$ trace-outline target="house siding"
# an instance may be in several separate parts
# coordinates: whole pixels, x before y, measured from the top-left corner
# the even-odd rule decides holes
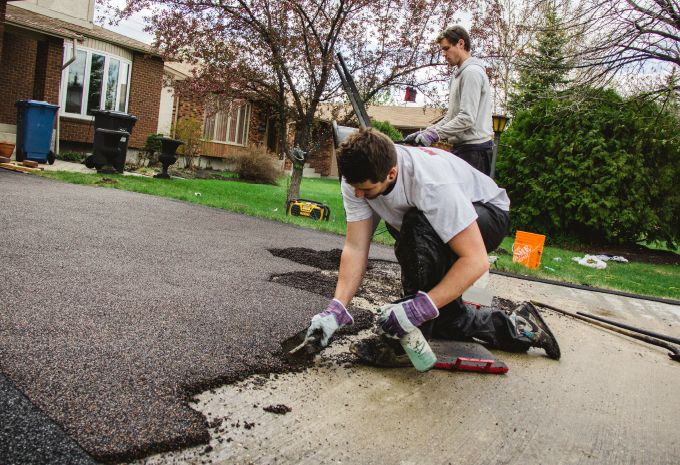
[[[318,130],[315,131],[314,140],[320,145],[311,150],[307,158],[307,164],[322,176],[326,177],[332,175],[332,159],[334,152],[334,143],[332,133],[332,129],[330,125],[324,123],[319,126]]]
[[[6,0],[0,0],[0,58],[2,55],[3,50],[4,30],[4,26],[6,14]]]
[[[138,117],[130,139],[129,146],[136,148],[142,148],[145,144],[147,136],[156,132],[158,124],[158,112],[160,101],[161,90],[163,86],[163,79],[164,65],[162,59],[135,52],[132,68],[128,113]]]
[[[59,97],[61,81],[61,74],[63,63],[63,40],[50,37],[44,41],[38,42],[36,64],[35,80],[33,98],[55,104],[59,104]]]
[[[140,53],[135,53],[132,68],[128,110],[128,114],[135,116],[137,120],[133,128],[129,143],[129,148],[143,148],[149,134],[155,133],[158,125],[158,110],[160,102],[160,95],[163,79],[163,61],[159,58],[149,57]],[[91,144],[94,138],[94,127],[92,121],[84,121],[65,117],[61,117],[60,140],[68,142],[77,142]]]
[[[335,155],[335,149],[331,125],[323,121],[314,131],[312,138],[317,147],[313,147],[308,154],[305,163],[305,167],[311,168],[322,177],[337,176],[337,167],[334,159]],[[289,158],[285,160],[284,169],[288,170],[292,170],[292,163]],[[294,137],[294,129],[289,136],[289,143],[293,143]]]
[[[5,33],[2,59],[0,63],[0,107],[0,123],[16,125],[16,112],[15,101],[21,99],[32,98],[34,87],[34,76],[36,65],[37,42],[33,39],[21,35]]]
[[[86,121],[86,122],[62,116],[60,119],[60,142],[77,142],[87,144],[92,144],[94,135],[93,122]]]
[[[237,157],[242,155],[246,155],[252,151],[252,146],[260,145],[265,143],[267,115],[265,110],[262,105],[250,102],[251,106],[247,144],[243,146],[205,141],[201,141],[201,155],[205,157],[227,159]],[[176,113],[173,109],[173,122],[181,118],[191,117],[201,121],[202,129],[205,123],[205,109],[202,97],[192,96],[176,97],[180,99],[176,107]]]

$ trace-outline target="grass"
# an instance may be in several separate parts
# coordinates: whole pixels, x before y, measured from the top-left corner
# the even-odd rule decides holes
[[[44,171],[41,176],[76,184],[97,186],[105,188],[112,188],[171,198],[282,222],[299,225],[308,228],[340,234],[345,234],[345,216],[337,180],[304,180],[301,187],[301,197],[316,200],[327,204],[331,210],[329,221],[316,221],[305,218],[286,215],[285,207],[287,186],[285,178],[277,186],[220,180],[180,179],[165,180],[139,176],[106,175],[77,173],[57,171]],[[101,182],[104,177],[116,182]],[[225,173],[225,179],[229,179],[230,175]]]
[[[304,227],[343,235],[345,231],[345,216],[337,179],[303,179],[300,197],[326,203],[331,209],[330,221],[315,221],[311,219],[286,215],[285,204],[288,180],[284,179],[276,186],[238,182],[234,180],[215,180],[181,179],[165,180],[133,176],[87,174],[64,172],[42,172],[42,176],[76,184],[92,185],[162,196],[296,225]],[[494,269],[525,275],[652,296],[680,299],[680,265],[653,265],[636,262],[624,264],[609,261],[605,270],[596,270],[578,264],[571,259],[584,253],[547,246],[545,247],[540,268],[533,270],[512,262],[511,254],[513,238],[506,238],[500,247],[508,252],[500,255]],[[393,240],[382,224],[378,227],[374,241],[385,244],[392,244]],[[102,182],[102,178],[109,178],[116,182]],[[225,172],[225,179],[230,179],[233,175]]]
[[[535,277],[622,291],[644,295],[680,299],[680,265],[654,265],[638,262],[621,263],[609,261],[605,269],[599,270],[581,265],[572,260],[572,257],[582,257],[584,253],[548,246],[544,248],[540,267],[536,269],[529,269],[519,264],[513,263],[511,254],[514,238],[506,237],[500,248],[507,252],[499,255],[495,266],[498,270]]]

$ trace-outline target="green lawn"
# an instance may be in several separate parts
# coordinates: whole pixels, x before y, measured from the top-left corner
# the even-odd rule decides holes
[[[42,176],[77,184],[95,185],[107,188],[114,188],[172,198],[310,228],[344,235],[345,227],[345,216],[337,180],[304,179],[301,186],[301,197],[326,203],[332,209],[329,221],[318,221],[286,215],[285,206],[287,183],[285,178],[276,186],[245,183],[236,181],[185,179],[163,180],[145,177],[89,174],[62,172],[42,172]],[[506,238],[501,247],[509,253],[499,255],[494,269],[538,277],[653,296],[680,299],[680,265],[652,265],[641,263],[624,264],[609,262],[605,270],[596,270],[578,264],[571,259],[584,254],[548,246],[544,250],[540,269],[531,270],[512,262],[511,252],[513,239]],[[376,232],[375,241],[390,245],[393,241],[381,224]],[[104,177],[113,181],[101,181]]]
[[[680,265],[653,265],[637,262],[621,263],[609,261],[605,269],[599,270],[581,265],[572,260],[572,257],[583,257],[584,253],[554,247],[546,246],[543,253],[540,267],[536,269],[529,269],[523,266],[512,262],[511,252],[514,239],[507,236],[501,246],[508,254],[499,254],[495,269],[513,273],[566,282],[653,296],[680,299]]]

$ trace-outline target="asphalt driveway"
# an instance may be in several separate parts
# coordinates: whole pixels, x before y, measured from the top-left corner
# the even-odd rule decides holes
[[[0,365],[0,437],[0,464],[92,463],[79,446],[98,460],[115,461],[144,456],[143,464],[216,463],[506,464],[567,464],[616,463],[675,464],[680,453],[678,435],[680,366],[660,348],[549,311],[544,315],[563,347],[561,361],[550,360],[538,349],[525,354],[497,353],[511,368],[506,376],[434,371],[419,375],[413,369],[387,370],[347,363],[347,344],[368,332],[339,341],[309,370],[272,376],[249,375],[289,370],[278,354],[281,340],[298,331],[325,303],[333,282],[332,260],[338,253],[319,253],[340,247],[343,238],[166,199],[107,189],[77,186],[0,170],[0,233],[6,241],[0,249]],[[680,311],[677,306],[491,275],[489,287],[496,296],[516,302],[533,299],[574,312],[585,311],[680,338]],[[371,269],[365,281],[374,281],[354,304],[365,309],[375,307],[377,291],[399,280],[388,266]],[[391,249],[374,246],[374,258],[392,259]],[[266,408],[285,404],[290,412],[279,416]],[[355,320],[367,322],[369,311],[355,308]],[[274,255],[268,249],[307,248]],[[148,456],[151,452],[181,448],[181,452]],[[188,404],[189,396],[200,391],[195,403]]]
[[[271,255],[268,248],[301,246],[325,251],[343,245],[340,237],[171,200],[117,190],[73,185],[0,170],[0,235],[6,240],[0,251],[3,284],[0,288],[0,371],[43,412],[97,460],[120,460],[209,440],[206,420],[186,404],[187,397],[207,387],[239,379],[253,373],[286,370],[285,364],[278,355],[280,341],[305,327],[310,317],[326,305],[326,297],[268,281],[271,274],[311,268]],[[378,247],[376,257],[391,258],[391,250]]]

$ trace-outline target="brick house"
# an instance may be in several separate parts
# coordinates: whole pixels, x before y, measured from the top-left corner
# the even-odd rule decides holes
[[[102,109],[126,112],[138,117],[128,145],[132,149],[144,147],[147,135],[156,132],[163,76],[163,62],[156,50],[145,44],[93,24],[95,0],[66,0],[57,2],[45,0],[0,1],[0,80],[3,84],[0,88],[0,141],[14,142],[16,135],[16,114],[15,101],[19,99],[43,100],[60,106],[55,128],[54,152],[70,150],[90,151],[94,134],[91,110]]]
[[[178,97],[173,94],[172,81],[185,79],[192,75],[191,67],[183,63],[167,62],[165,66],[166,80],[169,84],[162,92],[158,132],[178,137],[173,130],[180,118],[194,118],[201,122],[202,139],[198,165],[215,169],[230,169],[234,157],[246,155],[257,147],[266,149],[281,160],[283,168],[289,171],[292,167],[291,163],[279,152],[278,129],[274,111],[265,104],[257,101],[235,101],[216,112],[208,110],[205,96]],[[332,134],[331,124],[334,106],[322,105],[319,109],[319,125],[314,138],[317,142],[308,156],[303,173],[304,177],[337,177],[338,173]],[[397,106],[368,107],[369,116],[374,120],[388,121],[405,134],[427,127],[439,119],[443,113],[442,109]],[[290,126],[287,130],[290,140],[294,130]],[[340,113],[351,111],[350,107],[340,110]]]
[[[164,69],[167,84],[161,92],[158,132],[166,135],[181,138],[177,130],[183,119],[194,119],[200,123],[202,139],[199,158],[195,165],[216,169],[230,169],[236,157],[247,155],[254,150],[266,150],[282,161],[278,146],[277,127],[273,110],[260,101],[242,100],[222,101],[215,97],[202,95],[182,96],[176,95],[173,88],[173,83],[191,76],[192,71],[190,66],[183,63],[167,62]]]

